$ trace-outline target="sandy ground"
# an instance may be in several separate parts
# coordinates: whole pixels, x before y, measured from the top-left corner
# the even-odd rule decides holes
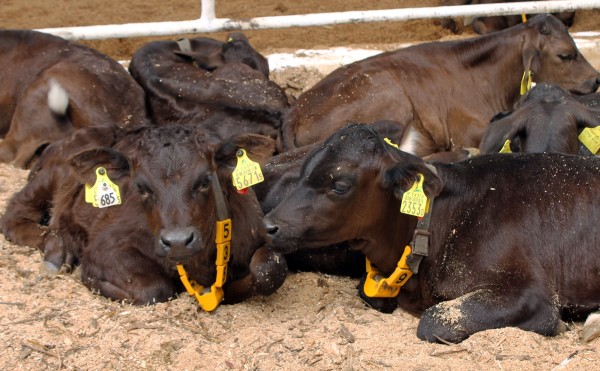
[[[37,250],[8,243],[0,235],[0,369],[30,370],[49,369],[172,369],[355,370],[404,369],[595,370],[600,370],[600,338],[583,345],[579,340],[582,323],[570,323],[571,330],[559,336],[550,338],[512,328],[484,331],[457,345],[438,345],[421,342],[415,336],[418,319],[397,309],[393,314],[381,314],[364,306],[356,294],[357,280],[314,273],[291,273],[281,289],[271,297],[252,299],[240,304],[220,307],[211,315],[200,311],[196,302],[185,293],[171,302],[145,307],[136,307],[107,300],[90,292],[79,282],[77,274],[46,276],[39,272],[41,257]],[[199,15],[199,1],[189,0],[175,2],[148,0],[115,1],[83,0],[41,1],[2,0],[0,7],[0,26],[10,28],[33,28],[150,21],[194,19]],[[342,46],[382,50],[391,49],[405,43],[458,37],[436,26],[432,20],[249,32],[250,41],[264,54]],[[244,17],[315,12],[436,5],[434,0],[382,1],[351,0],[340,2],[271,0],[255,1],[228,0],[217,2],[217,17]],[[315,83],[323,72],[299,67],[275,72],[273,78],[291,93],[296,93]],[[27,172],[0,164],[0,212],[4,212],[8,198],[25,184]],[[146,39],[135,39],[85,42],[118,59],[127,59]],[[573,31],[600,30],[600,10],[579,13]],[[597,46],[586,51],[596,68],[600,68]],[[222,40],[225,34],[208,35]],[[472,35],[466,30],[460,37]]]

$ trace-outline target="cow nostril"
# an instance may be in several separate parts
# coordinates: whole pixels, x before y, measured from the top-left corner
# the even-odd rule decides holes
[[[265,224],[266,231],[268,235],[273,236],[279,231],[279,227],[275,225],[269,224]]]
[[[195,234],[193,231],[189,236],[185,242],[185,246],[188,247],[190,247],[194,242],[196,238]]]
[[[160,241],[165,250],[169,251],[171,247],[171,243],[168,240],[161,236]]]

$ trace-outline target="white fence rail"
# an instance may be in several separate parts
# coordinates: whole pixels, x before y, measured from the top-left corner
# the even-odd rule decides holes
[[[201,0],[201,17],[195,20],[171,22],[158,22],[55,28],[37,29],[41,31],[74,40],[120,38],[150,36],[162,36],[182,34],[207,33],[221,31],[266,29],[331,25],[336,24],[410,20],[434,18],[469,17],[499,15],[546,13],[600,8],[600,0],[570,0],[489,4],[378,10],[356,11],[329,13],[318,13],[298,15],[262,17],[243,19],[215,18],[214,0]]]

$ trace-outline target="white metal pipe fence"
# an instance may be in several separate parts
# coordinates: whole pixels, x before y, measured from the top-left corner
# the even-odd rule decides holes
[[[182,34],[207,33],[221,31],[266,29],[296,27],[318,26],[338,24],[391,21],[404,21],[418,19],[462,17],[470,17],[500,15],[546,13],[600,8],[600,0],[571,0],[488,4],[379,10],[354,11],[281,16],[259,17],[248,19],[238,19],[216,18],[214,0],[201,0],[201,15],[198,19],[186,21],[137,23],[75,27],[47,28],[37,30],[74,40],[120,38],[150,36],[162,36]]]

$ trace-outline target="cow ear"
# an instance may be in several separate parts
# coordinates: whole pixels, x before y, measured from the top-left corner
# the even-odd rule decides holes
[[[96,170],[99,166],[105,168],[111,180],[119,179],[130,174],[131,164],[129,158],[120,152],[108,147],[102,147],[81,152],[73,156],[69,161],[70,165],[73,170],[76,177],[82,184],[94,184],[96,177]]]
[[[436,175],[434,167],[421,161],[407,163],[403,161],[396,163],[385,171],[383,182],[383,187],[393,187],[394,194],[397,199],[401,200],[404,193],[410,189],[415,182],[419,179],[418,174],[423,174],[424,178],[423,188],[425,195],[429,198],[439,195],[443,187],[441,179]]]
[[[276,146],[276,141],[269,137],[256,134],[244,134],[221,143],[216,150],[214,156],[214,160],[218,167],[224,166],[232,168],[236,167],[237,161],[236,153],[240,149],[244,149],[248,157],[253,161],[263,164],[274,155]]]
[[[523,49],[522,56],[523,60],[524,71],[530,71],[534,73],[534,75],[539,71],[540,67],[540,53],[539,49],[535,46],[530,46]]]
[[[577,129],[590,128],[594,128],[600,125],[600,121],[597,116],[593,114],[590,110],[585,107],[581,106],[577,106],[570,112],[575,119],[577,123]]]
[[[494,122],[490,122],[488,127],[481,140],[479,148],[481,154],[498,153],[504,146],[507,140],[510,140],[510,147],[512,152],[520,152],[520,142],[518,139],[523,133],[526,127],[528,117],[522,117],[520,116],[512,120],[501,120]]]
[[[525,34],[523,43],[522,54],[522,59],[524,71],[532,71],[535,75],[540,69],[540,51],[545,40],[550,32],[546,22],[532,24],[529,28],[529,32]]]

